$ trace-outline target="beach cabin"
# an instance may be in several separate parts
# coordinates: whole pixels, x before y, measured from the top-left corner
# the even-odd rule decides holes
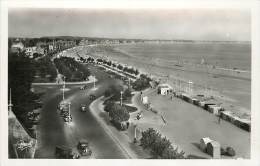
[[[203,108],[204,108],[206,102],[204,101],[199,101],[198,105]]]
[[[237,125],[238,126],[242,129],[247,130],[245,131],[250,131],[251,129],[251,120],[247,119],[243,119],[239,118],[239,122],[238,120]]]
[[[216,106],[216,104],[212,103],[210,103],[206,102],[204,106],[204,109],[208,111],[209,112],[214,113],[212,112],[211,111],[210,107]]]
[[[143,98],[142,96],[142,103],[144,104],[148,104],[148,96],[144,96]]]
[[[205,138],[201,138],[200,141],[200,146],[199,144],[200,149],[204,152],[206,152],[207,148],[207,144],[212,141],[214,140],[212,140],[208,137],[203,137]]]
[[[171,91],[172,93],[173,88],[168,84],[160,84],[158,87],[158,94],[164,95],[168,95]]]
[[[217,105],[208,105],[208,111],[216,115],[219,115],[219,113],[222,107],[221,107]]]
[[[192,101],[192,97],[190,95],[183,93],[182,95],[182,99],[187,102],[190,103],[194,102]]]
[[[220,159],[221,152],[220,149],[221,149],[220,144],[216,141],[212,141],[208,143],[207,146],[207,153],[211,155],[214,159]]]

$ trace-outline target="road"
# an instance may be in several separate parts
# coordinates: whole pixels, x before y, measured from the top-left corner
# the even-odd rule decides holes
[[[94,94],[98,97],[102,95],[102,94],[108,86],[112,85],[120,84],[120,82],[111,78],[104,72],[96,69],[93,65],[90,69],[99,81],[96,84],[97,90],[93,91],[92,89],[93,85],[91,84],[87,85],[87,90],[79,90],[79,85],[70,85],[66,86],[69,90],[65,92],[65,98],[71,101],[71,113],[74,121],[70,124],[65,124],[61,118],[56,108],[58,104],[62,99],[62,92],[60,89],[61,87],[56,85],[48,86],[34,86],[35,90],[36,89],[46,90],[43,100],[44,104],[41,114],[41,118],[40,122],[38,126],[38,147],[36,151],[35,158],[55,158],[55,147],[58,145],[64,145],[69,146],[75,148],[80,138],[87,139],[89,142],[93,152],[92,158],[113,159],[127,158],[123,151],[119,147],[104,130],[88,110],[85,112],[80,112],[80,105],[83,103],[89,105],[91,102],[88,97],[89,94]]]

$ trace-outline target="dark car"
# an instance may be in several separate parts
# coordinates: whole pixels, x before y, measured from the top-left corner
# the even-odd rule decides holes
[[[84,140],[80,140],[77,146],[77,148],[79,152],[82,156],[90,156],[92,153],[91,148],[90,150],[88,141],[83,139]]]
[[[87,85],[83,85],[85,86],[81,86],[80,89],[80,90],[84,90],[87,89]]]
[[[72,122],[72,116],[70,115],[66,116],[63,117],[65,123],[66,122]]]
[[[81,105],[81,110],[82,112],[86,112],[87,108],[88,107],[84,104]]]
[[[56,158],[63,159],[76,159],[80,158],[80,155],[72,151],[72,148],[71,148],[64,146],[56,146],[55,150],[55,154]]]
[[[92,100],[92,101],[96,99],[96,96],[92,94],[89,96],[90,100]]]

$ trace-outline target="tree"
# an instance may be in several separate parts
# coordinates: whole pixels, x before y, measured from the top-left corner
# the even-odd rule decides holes
[[[21,52],[19,56],[17,53],[9,53],[8,68],[8,89],[12,88],[12,102],[14,106],[13,111],[21,123],[25,125],[27,112],[31,111],[37,107],[36,104],[35,100],[36,100],[40,97],[31,92],[31,84],[34,78],[35,72],[35,66],[34,62],[30,58],[26,57],[24,52]]]
[[[147,77],[147,76],[142,74],[140,77],[140,78],[137,79],[133,84],[133,89],[137,90],[140,91],[138,90],[143,90],[149,87],[150,85],[151,78]]]
[[[123,100],[125,100],[130,97],[132,97],[132,94],[130,89],[129,88],[125,90],[123,94]]]
[[[121,70],[123,69],[123,66],[119,64],[117,67],[120,71]]]
[[[183,159],[184,157],[184,152],[178,152],[178,148],[174,149],[170,142],[166,137],[162,137],[160,133],[151,128],[150,128],[147,130],[142,132],[141,142],[141,146],[145,149],[150,149],[152,154],[154,158],[171,159]]]
[[[111,112],[110,111],[113,107],[114,106],[114,102],[113,102],[109,100],[107,100],[105,104],[104,110],[107,112]]]
[[[122,105],[117,104],[113,104],[109,112],[109,117],[110,117],[112,121],[119,122],[119,123],[124,121],[128,121],[130,117],[130,115],[126,109],[127,108],[120,106]]]

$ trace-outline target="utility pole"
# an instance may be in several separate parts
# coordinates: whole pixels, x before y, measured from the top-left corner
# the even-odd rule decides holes
[[[121,96],[120,98],[121,102],[120,103],[122,107],[122,101],[123,97],[122,99],[123,91],[120,92]]]

